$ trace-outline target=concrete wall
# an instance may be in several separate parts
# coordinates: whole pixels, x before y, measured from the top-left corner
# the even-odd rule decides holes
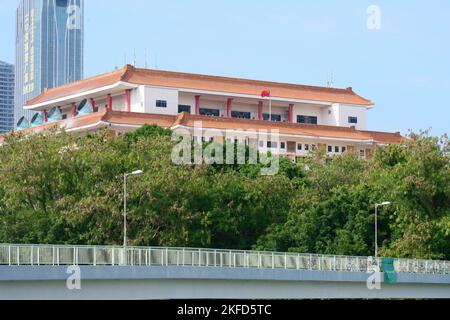
[[[144,96],[144,113],[162,114],[166,114],[173,115],[178,113],[178,90],[174,89],[159,88],[149,87],[146,86]],[[156,100],[163,100],[167,101],[167,108],[162,108],[156,107]]]
[[[450,275],[397,274],[397,284],[381,284],[381,290],[368,290],[366,284],[369,274],[356,272],[344,272],[268,269],[173,267],[131,267],[81,267],[81,290],[68,290],[66,284],[68,275],[65,267],[28,267],[0,266],[0,299],[173,299],[291,299],[314,298],[450,298]]]
[[[353,106],[344,105],[340,105],[339,109],[339,121],[338,125],[341,126],[347,127],[354,126],[359,130],[366,130],[367,128],[367,122],[366,118],[367,114],[367,110],[365,107]],[[356,124],[352,124],[348,122],[348,117],[350,116],[354,116],[358,118],[358,123]]]

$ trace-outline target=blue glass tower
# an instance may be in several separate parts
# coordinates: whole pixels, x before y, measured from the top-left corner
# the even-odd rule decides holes
[[[0,133],[7,132],[13,130],[14,126],[14,65],[4,62],[0,61]]]
[[[24,104],[29,100],[39,95],[42,91],[68,83],[81,80],[83,76],[83,72],[84,0],[22,0],[16,12],[16,68],[15,101],[14,123],[17,124],[22,117],[26,117],[29,122],[35,113],[23,109]]]

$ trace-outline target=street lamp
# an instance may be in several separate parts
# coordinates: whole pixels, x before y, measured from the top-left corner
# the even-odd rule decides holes
[[[124,216],[123,214],[124,220],[124,237],[123,241],[124,257],[127,243],[127,204],[126,199],[127,201],[127,193],[126,189],[127,183],[127,177],[133,175],[138,175],[143,174],[143,171],[141,170],[137,170],[130,173],[125,173],[124,176]]]
[[[391,202],[387,202],[389,201],[378,204],[379,203],[375,204],[375,259],[378,255],[378,243],[377,245],[378,239],[377,234],[378,224],[377,220],[378,212],[378,207],[383,206],[387,206],[391,205]]]

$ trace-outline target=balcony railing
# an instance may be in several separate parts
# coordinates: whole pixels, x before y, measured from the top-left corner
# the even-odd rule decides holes
[[[363,272],[378,270],[381,263],[381,258],[348,256],[287,253],[230,250],[183,248],[141,247],[127,247],[125,251],[123,247],[111,246],[83,246],[61,245],[22,245],[0,244],[0,265],[19,266],[53,266],[76,265],[101,266],[121,266],[125,265],[138,266],[166,266],[199,267],[246,268],[269,269],[307,270],[318,271]],[[450,261],[403,259],[394,259],[394,271],[404,273],[437,274],[450,274]]]

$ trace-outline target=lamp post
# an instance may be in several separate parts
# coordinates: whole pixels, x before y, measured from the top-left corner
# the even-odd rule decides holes
[[[378,243],[377,245],[378,239],[377,233],[378,227],[378,223],[377,219],[378,215],[378,207],[383,206],[387,206],[391,205],[391,202],[382,202],[384,203],[376,204],[375,205],[375,258],[379,257],[378,256]]]
[[[130,173],[125,173],[124,176],[124,212],[123,216],[124,222],[124,232],[123,245],[124,259],[124,263],[125,263],[127,239],[127,190],[126,191],[127,183],[127,177],[133,175],[138,175],[143,174],[143,170],[137,170]]]

